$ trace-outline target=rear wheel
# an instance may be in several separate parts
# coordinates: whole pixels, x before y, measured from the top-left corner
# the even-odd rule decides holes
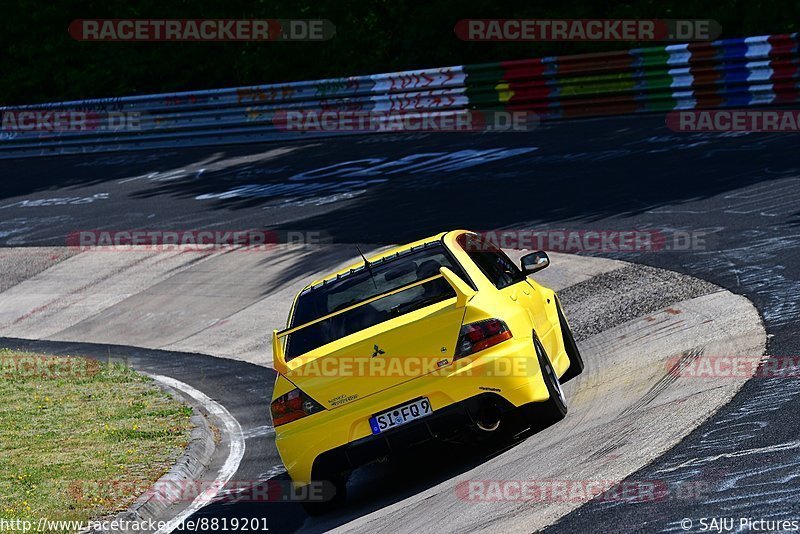
[[[570,380],[581,374],[584,368],[584,363],[570,328],[565,318],[560,305],[556,305],[563,341],[566,353],[570,362],[570,366],[561,378],[560,382],[565,383]]]
[[[545,423],[554,423],[562,420],[565,416],[568,410],[564,393],[556,373],[543,347],[534,333],[534,345],[544,381],[551,398],[542,405],[540,419]]]

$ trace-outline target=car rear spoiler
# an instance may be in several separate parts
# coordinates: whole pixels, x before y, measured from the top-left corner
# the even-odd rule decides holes
[[[380,299],[443,277],[456,292],[456,308],[464,307],[476,292],[450,269],[442,266],[439,274],[413,282],[387,292],[374,296],[352,305],[315,319],[304,324],[282,330],[274,330],[272,335],[273,365],[278,373],[285,374],[290,370],[284,354],[284,346],[286,337],[310,326],[373,302]]]

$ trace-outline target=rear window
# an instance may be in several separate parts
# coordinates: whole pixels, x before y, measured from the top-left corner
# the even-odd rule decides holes
[[[304,328],[287,336],[285,355],[287,361],[340,338],[410,312],[455,296],[455,292],[443,278],[405,289],[403,287],[436,275],[442,266],[450,268],[460,277],[465,278],[461,268],[441,243],[433,243],[371,264],[371,268],[360,267],[338,279],[321,284],[303,292],[298,298],[289,328],[298,326],[380,295],[396,290],[400,291]]]

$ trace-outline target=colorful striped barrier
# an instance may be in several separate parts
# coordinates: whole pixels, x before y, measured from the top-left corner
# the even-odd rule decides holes
[[[183,146],[203,146],[340,135],[348,132],[314,132],[290,131],[280,127],[275,118],[291,110],[320,110],[386,113],[450,113],[461,110],[533,111],[545,120],[646,112],[667,112],[673,110],[789,104],[799,101],[800,61],[798,33],[652,47],[617,52],[543,58],[281,84],[128,97],[96,99],[2,108],[3,128],[0,132],[0,158]],[[6,116],[34,111],[53,112],[81,110],[97,115],[89,129],[81,131],[21,131],[7,126]],[[141,114],[136,128],[112,125],[111,114]]]

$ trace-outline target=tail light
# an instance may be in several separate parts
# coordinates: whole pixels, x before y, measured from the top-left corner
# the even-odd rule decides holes
[[[295,389],[272,401],[271,406],[273,425],[275,427],[288,423],[323,410],[323,407],[305,394],[299,389]]]
[[[503,321],[496,319],[490,319],[467,324],[462,326],[457,345],[454,359],[458,359],[485,349],[498,344],[513,337],[511,332]]]

